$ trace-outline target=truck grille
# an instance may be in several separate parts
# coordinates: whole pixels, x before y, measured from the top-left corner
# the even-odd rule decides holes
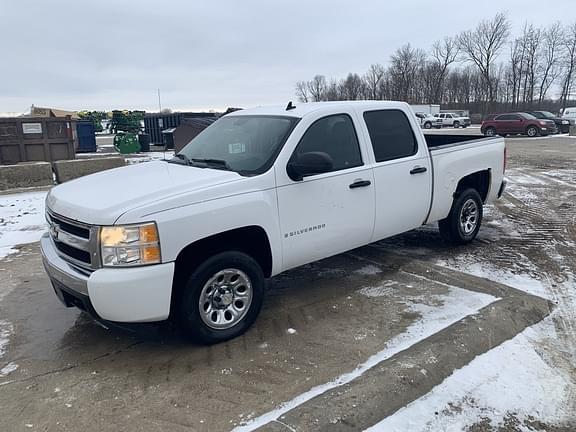
[[[46,216],[49,226],[50,235],[61,257],[71,263],[86,269],[94,268],[95,264],[92,259],[92,246],[95,242],[96,232],[91,226],[67,219],[51,212],[47,212]]]

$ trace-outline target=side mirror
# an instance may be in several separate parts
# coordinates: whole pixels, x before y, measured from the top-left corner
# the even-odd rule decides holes
[[[287,171],[288,176],[294,181],[301,181],[306,176],[328,172],[332,171],[333,167],[333,160],[326,152],[309,152],[308,153],[304,153],[295,158],[294,157],[288,162]]]

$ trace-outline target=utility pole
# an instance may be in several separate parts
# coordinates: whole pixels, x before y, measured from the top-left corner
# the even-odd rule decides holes
[[[162,112],[161,103],[160,89],[159,88],[157,89],[158,99],[159,113],[161,113]]]

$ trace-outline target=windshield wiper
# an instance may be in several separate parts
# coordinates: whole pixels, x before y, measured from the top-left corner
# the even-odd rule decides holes
[[[228,164],[225,160],[216,159],[212,159],[192,158],[191,161],[207,165],[208,166],[219,169],[231,170],[230,166]]]
[[[166,162],[173,163],[174,163],[186,165],[191,165],[192,163],[190,159],[184,154],[175,154],[175,156],[171,159]]]

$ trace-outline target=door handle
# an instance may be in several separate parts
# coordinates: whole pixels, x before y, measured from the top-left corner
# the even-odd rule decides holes
[[[415,174],[423,173],[427,171],[427,168],[425,167],[417,166],[410,170],[410,174],[414,175]]]
[[[366,187],[370,185],[371,185],[371,181],[367,180],[356,180],[355,182],[349,185],[349,188],[352,189],[362,187]]]

